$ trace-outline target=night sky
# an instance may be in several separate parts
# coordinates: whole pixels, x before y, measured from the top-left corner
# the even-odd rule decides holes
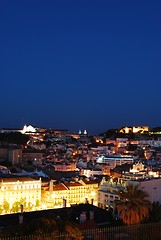
[[[0,122],[0,127],[21,127],[25,124],[49,128],[64,129],[75,131],[87,129],[91,134],[103,132],[111,128],[115,128],[127,125],[148,125],[152,127],[161,126],[161,1],[152,0],[148,1],[138,0],[104,0],[100,1],[76,0],[26,1],[0,0],[0,76],[1,90],[0,97],[1,101]]]

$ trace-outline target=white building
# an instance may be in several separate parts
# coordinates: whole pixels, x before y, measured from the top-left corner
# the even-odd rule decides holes
[[[17,202],[21,202],[23,198],[24,200],[25,198],[26,206],[33,205],[31,206],[36,206],[37,201],[41,201],[41,179],[37,180],[27,177],[21,177],[23,178],[18,177],[16,178],[5,178],[1,179],[0,184],[0,205],[2,205],[6,200],[9,204],[10,208],[11,209],[14,203]]]
[[[146,146],[159,147],[161,146],[161,140],[156,140],[152,139],[150,140],[140,140],[139,143],[140,146]]]
[[[100,207],[104,209],[113,209],[115,205],[115,201],[120,199],[119,194],[118,196],[118,191],[123,190],[124,188],[124,187],[121,183],[117,182],[118,183],[114,182],[113,181],[112,177],[110,180],[106,181],[105,178],[103,178],[99,187],[98,194],[98,207]]]
[[[123,155],[119,154],[117,155],[102,155],[98,156],[96,161],[98,162],[96,163],[105,163],[110,165],[112,170],[113,167],[114,168],[119,165],[126,164],[124,163],[132,164],[134,160],[133,156],[129,155]]]
[[[127,181],[127,185],[129,183],[138,184],[139,186],[142,190],[147,192],[149,196],[149,200],[152,202],[156,202],[158,201],[161,205],[161,178],[148,178],[150,179],[146,179],[137,181]]]
[[[81,175],[86,176],[88,178],[98,175],[102,175],[102,170],[96,169],[91,169],[87,168],[85,169],[81,169]]]

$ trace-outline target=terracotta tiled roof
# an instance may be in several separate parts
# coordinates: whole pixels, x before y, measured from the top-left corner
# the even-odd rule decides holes
[[[5,178],[1,179],[1,181],[6,182],[15,182],[19,181],[20,182],[31,181],[35,181],[35,179],[27,177],[18,177],[14,178]]]
[[[82,181],[86,184],[97,184],[101,181],[97,180],[84,180]]]
[[[69,183],[64,184],[68,187],[73,187],[80,186],[84,186],[80,183],[76,182],[72,182],[70,183]]]
[[[61,184],[54,185],[53,187],[53,191],[66,190],[67,190],[66,186],[65,185],[60,183]]]

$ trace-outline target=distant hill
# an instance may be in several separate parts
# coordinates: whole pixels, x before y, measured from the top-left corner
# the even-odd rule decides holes
[[[150,131],[151,132],[161,132],[161,127],[153,127],[155,128],[151,128]]]
[[[99,134],[99,136],[102,136],[106,138],[113,138],[111,139],[122,138],[129,137],[129,134],[125,134],[120,132],[120,128],[118,129],[110,129],[108,130],[104,133]]]
[[[0,133],[0,143],[3,144],[16,144],[25,145],[29,139],[29,136],[21,133],[19,132],[13,132],[9,133]]]

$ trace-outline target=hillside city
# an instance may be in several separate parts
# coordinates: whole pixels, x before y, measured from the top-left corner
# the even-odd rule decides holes
[[[116,201],[120,201],[120,196],[119,192],[125,190],[129,184],[137,185],[142,190],[148,194],[148,198],[151,203],[161,204],[161,128],[150,128],[146,126],[123,127],[119,129],[111,129],[96,136],[89,136],[87,130],[80,130],[76,133],[72,133],[67,130],[49,129],[35,127],[25,125],[23,129],[12,129],[6,128],[0,129],[0,217],[5,217],[14,213],[35,212],[46,210],[53,210],[57,211],[57,216],[60,215],[60,210],[88,204],[92,207],[89,211],[90,216],[87,216],[87,210],[80,210],[80,215],[74,219],[82,223],[88,219],[92,220],[94,217],[94,211],[108,212],[108,216],[101,219],[98,223],[106,225],[110,221],[119,221],[119,212],[116,207]]]

